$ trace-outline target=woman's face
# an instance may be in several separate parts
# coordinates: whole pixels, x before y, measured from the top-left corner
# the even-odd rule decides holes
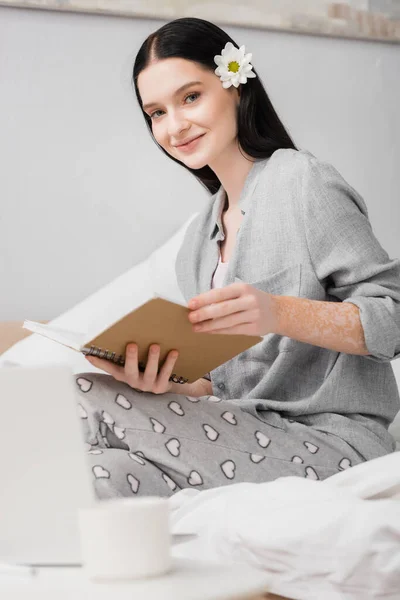
[[[182,58],[169,58],[153,62],[140,73],[137,83],[145,112],[151,117],[153,136],[166,152],[192,169],[199,169],[208,164],[213,169],[213,164],[227,151],[237,144],[237,106],[240,98],[237,89],[233,86],[227,89],[223,88],[219,77],[212,71],[204,69],[197,63]],[[202,136],[190,145],[179,147],[179,145],[198,136]]]

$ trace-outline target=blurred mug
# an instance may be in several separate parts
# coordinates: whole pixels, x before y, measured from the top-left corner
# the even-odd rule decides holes
[[[169,499],[149,496],[137,498],[121,498],[100,501],[92,507],[79,509],[79,526],[83,564],[87,575],[92,579],[135,579],[160,575],[169,571],[172,563],[171,546],[171,539],[169,527]]]

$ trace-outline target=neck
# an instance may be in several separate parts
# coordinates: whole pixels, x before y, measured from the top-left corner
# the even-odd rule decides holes
[[[237,208],[241,193],[247,176],[252,168],[255,159],[244,153],[242,155],[237,144],[231,150],[230,148],[209,165],[216,175],[226,193],[227,199],[225,208],[230,210]]]

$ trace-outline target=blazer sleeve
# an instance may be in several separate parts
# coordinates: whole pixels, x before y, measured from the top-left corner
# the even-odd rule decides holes
[[[366,344],[369,354],[364,357],[379,362],[390,361],[400,356],[400,259],[390,259],[373,233],[364,200],[343,178],[333,166],[313,157],[308,160],[300,178],[302,209],[305,231],[310,257],[317,277],[328,293],[345,302],[350,302],[358,307]]]

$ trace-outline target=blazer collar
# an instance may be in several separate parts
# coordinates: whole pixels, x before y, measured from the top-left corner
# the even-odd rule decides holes
[[[258,180],[258,178],[262,170],[267,163],[269,158],[263,159],[256,159],[253,164],[246,178],[238,203],[239,206],[243,215],[246,214],[252,195]],[[225,204],[226,194],[222,184],[214,196],[209,233],[209,238],[213,239],[219,230],[223,236],[222,214]]]

